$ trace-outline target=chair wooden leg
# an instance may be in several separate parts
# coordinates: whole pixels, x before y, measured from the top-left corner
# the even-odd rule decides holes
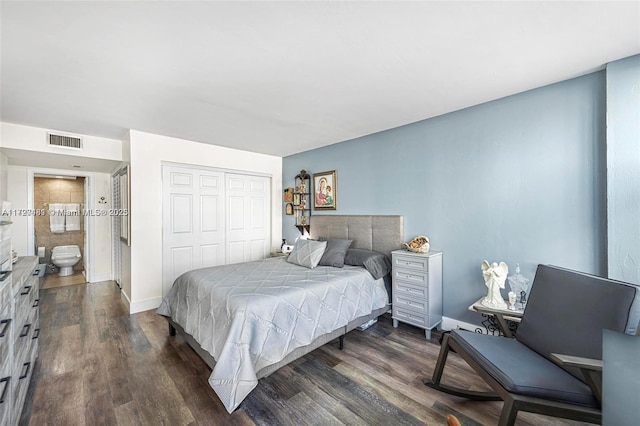
[[[599,405],[603,404],[602,403],[602,373],[598,371],[595,371],[584,368],[580,368],[582,373],[585,378],[585,382],[589,385]]]
[[[450,348],[449,345],[449,335],[447,332],[443,337],[440,351],[433,374],[432,379],[432,383],[439,386],[445,365]]]
[[[442,392],[452,395],[478,401],[498,401],[502,399],[495,393],[491,392],[481,392],[464,389],[461,389],[446,385],[441,384],[443,372],[449,351],[453,348],[450,345],[450,338],[449,334],[445,334],[443,338],[439,355],[434,371],[433,375],[431,379],[426,378],[422,380],[424,385]]]
[[[517,416],[518,410],[515,402],[513,398],[509,396],[504,401],[503,409],[502,410],[498,425],[501,426],[513,426],[515,422]]]

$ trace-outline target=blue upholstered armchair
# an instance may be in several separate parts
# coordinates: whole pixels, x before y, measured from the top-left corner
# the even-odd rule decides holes
[[[504,404],[499,425],[513,425],[519,410],[596,423],[602,422],[601,402],[602,398],[602,337],[604,329],[632,335],[636,334],[640,317],[640,290],[635,285],[551,266],[539,265],[531,290],[530,297],[515,338],[501,337],[456,330],[445,336],[432,378],[423,380],[426,385],[450,394],[476,400],[503,400]],[[496,391],[490,393],[454,388],[441,382],[448,353],[452,348]]]

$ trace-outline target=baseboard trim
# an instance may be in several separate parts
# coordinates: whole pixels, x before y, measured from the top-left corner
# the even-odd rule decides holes
[[[129,310],[130,314],[133,314],[149,310],[158,308],[162,301],[162,297],[156,297],[152,298],[134,302],[130,302],[129,306]]]
[[[127,310],[130,311],[131,303],[129,298],[125,292],[121,290],[121,299],[126,306]]]

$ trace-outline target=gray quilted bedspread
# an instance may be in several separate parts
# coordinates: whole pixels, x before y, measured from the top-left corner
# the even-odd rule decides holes
[[[207,268],[187,272],[179,277],[156,312],[161,315],[170,317],[184,328],[207,351],[216,359],[216,365],[209,379],[209,383],[229,412],[233,411],[258,384],[256,372],[280,361],[296,348],[308,345],[318,337],[344,326],[354,319],[386,306],[388,298],[382,279],[376,280],[363,268],[345,265],[344,269],[321,266],[314,269],[309,269],[289,263],[283,258],[271,258],[258,261]]]

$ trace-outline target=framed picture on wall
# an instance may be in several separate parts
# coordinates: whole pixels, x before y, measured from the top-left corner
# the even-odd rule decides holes
[[[337,204],[337,181],[336,170],[313,174],[314,190],[314,200],[313,205],[315,210],[336,210]]]
[[[292,202],[293,200],[293,188],[289,187],[284,190],[284,202]]]
[[[286,215],[293,215],[294,212],[293,205],[292,203],[287,203],[285,207],[285,211]]]

